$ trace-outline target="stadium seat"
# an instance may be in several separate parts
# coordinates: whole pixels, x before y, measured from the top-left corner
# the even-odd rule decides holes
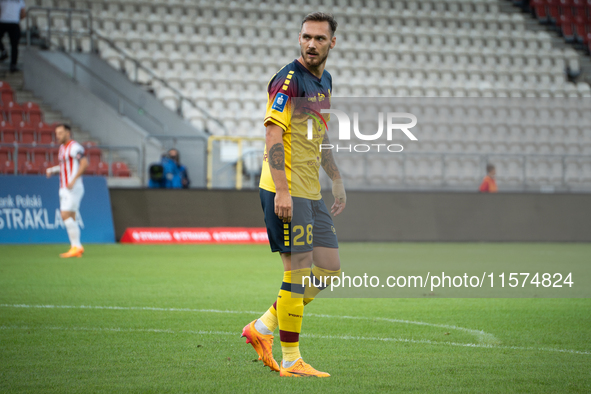
[[[10,161],[4,161],[0,162],[0,174],[9,175],[13,175],[15,169],[14,162]]]
[[[13,101],[14,99],[14,94],[12,90],[12,89],[8,83],[4,81],[0,81],[0,97],[1,103],[3,107],[8,105],[8,103]]]
[[[101,149],[95,146],[87,144],[86,143],[84,147],[85,149],[85,153],[88,158],[89,162],[95,165],[102,161],[102,154]]]
[[[559,0],[560,15],[562,16],[563,15],[569,17],[574,17],[573,6],[573,0]]]
[[[21,105],[13,101],[11,101],[5,107],[5,111],[7,112],[8,116],[9,123],[14,124],[12,125],[17,125],[24,120],[23,115],[23,109]]]
[[[14,160],[12,160],[16,162],[17,168],[20,168],[23,163],[27,161],[29,161],[29,156],[30,148],[26,148],[19,146],[18,151],[16,156],[16,160]],[[14,152],[13,154],[13,159],[14,159]]]
[[[26,122],[33,125],[36,125],[42,122],[42,112],[37,104],[32,102],[27,102],[23,104],[23,110],[25,114]]]
[[[12,143],[17,142],[17,136],[16,129],[5,121],[1,121],[0,124],[0,142],[3,143]]]
[[[557,20],[557,25],[561,31],[563,36],[565,40],[570,42],[574,41],[575,37],[575,30],[573,27],[573,21],[572,17],[565,15],[561,15],[558,21]]]
[[[116,177],[130,177],[131,173],[129,169],[125,163],[123,162],[114,162],[112,165],[112,175]]]
[[[104,162],[100,162],[96,164],[96,170],[95,174],[99,176],[107,176],[109,175],[109,171],[108,164]]]
[[[22,120],[18,126],[17,132],[18,140],[20,143],[27,144],[31,144],[36,142],[36,132],[34,128],[30,126],[29,126],[23,121]]]
[[[560,0],[546,0],[546,7],[548,15],[549,21],[555,23],[560,17]]]
[[[59,161],[59,147],[50,147],[52,148],[48,148],[47,153],[49,157],[49,161],[54,163],[58,163]]]
[[[54,143],[54,134],[55,136],[54,128],[50,126],[48,127],[42,126],[37,128],[37,142],[41,144],[50,144]]]
[[[0,163],[2,163],[10,160],[11,156],[12,149],[11,149],[7,147],[0,147]]]
[[[89,164],[84,174],[85,175],[96,175],[97,173],[98,168],[97,164],[91,164],[89,161]]]
[[[586,0],[572,0],[572,4],[573,16],[585,16],[587,15],[586,8]]]
[[[574,21],[574,34],[578,42],[584,43],[586,40],[587,33],[591,32],[591,21],[585,16],[575,16]]]
[[[19,173],[26,174],[24,175],[40,174],[41,172],[41,165],[33,162],[26,161],[21,166],[19,163]]]
[[[32,148],[31,153],[31,157],[32,161],[38,165],[39,165],[45,162],[49,159],[48,149],[38,147],[40,148]]]

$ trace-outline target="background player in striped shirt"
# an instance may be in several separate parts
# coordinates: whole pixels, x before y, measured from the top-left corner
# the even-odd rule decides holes
[[[77,142],[72,139],[72,132],[70,126],[66,124],[60,124],[55,128],[56,140],[60,143],[59,154],[59,165],[47,169],[46,173],[48,177],[56,173],[60,173],[60,186],[59,191],[61,215],[69,237],[71,247],[69,251],[59,255],[64,258],[75,257],[81,257],[84,251],[80,241],[80,229],[76,219],[76,213],[79,209],[82,198],[84,194],[84,188],[82,180],[82,175],[88,166],[88,160],[85,156],[84,148]]]
[[[329,144],[325,121],[314,123],[313,137],[307,138],[307,121],[311,113],[319,114],[320,110],[330,108],[332,77],[324,69],[329,52],[335,45],[337,23],[331,15],[318,12],[306,16],[302,23],[299,39],[301,56],[275,74],[269,83],[267,109],[264,121],[266,128],[266,145],[260,184],[260,194],[271,250],[280,254],[284,267],[283,281],[276,301],[262,317],[244,326],[243,333],[265,364],[282,376],[299,377],[313,376],[328,377],[328,373],[316,370],[302,359],[299,348],[299,341],[305,305],[309,304],[333,277],[340,275],[340,263],[337,238],[331,217],[320,193],[319,170],[321,166],[332,180],[335,200],[330,211],[336,216],[345,208],[346,197],[341,176],[330,150],[319,151],[320,143]],[[283,358],[280,367],[272,355],[273,332],[278,326]]]

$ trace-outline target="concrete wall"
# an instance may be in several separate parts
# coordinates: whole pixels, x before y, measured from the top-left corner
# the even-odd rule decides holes
[[[591,242],[591,194],[508,194],[487,195],[474,193],[426,192],[348,192],[347,209],[334,221],[340,241],[468,241]],[[111,189],[111,197],[116,233],[118,240],[127,227],[191,227],[236,226],[257,227],[264,226],[258,191],[157,190],[135,189]],[[329,210],[333,200],[329,191],[323,193]]]

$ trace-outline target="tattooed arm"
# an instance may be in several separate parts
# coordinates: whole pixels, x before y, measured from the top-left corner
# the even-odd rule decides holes
[[[291,221],[293,211],[292,206],[292,201],[285,171],[285,154],[283,140],[283,129],[273,123],[269,123],[266,128],[266,137],[267,157],[272,178],[274,182],[276,191],[275,202],[275,214],[286,223]]]
[[[321,164],[326,174],[333,180],[342,178],[336,164],[332,153],[332,149],[328,149],[322,151]],[[330,144],[329,138],[327,133],[325,132],[322,144]]]
[[[335,201],[331,208],[331,212],[335,217],[342,212],[346,205],[346,195],[341,175],[336,164],[332,153],[332,149],[322,150],[321,165],[327,174],[331,179],[333,183],[332,188],[333,196],[335,197]],[[330,142],[327,133],[325,132],[322,144],[330,144]]]

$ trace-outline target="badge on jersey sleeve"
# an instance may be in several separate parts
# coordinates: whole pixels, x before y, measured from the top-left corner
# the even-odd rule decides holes
[[[285,108],[287,101],[289,98],[286,94],[282,93],[277,93],[277,94],[273,103],[272,108],[272,109],[277,111],[279,112],[283,112]]]

